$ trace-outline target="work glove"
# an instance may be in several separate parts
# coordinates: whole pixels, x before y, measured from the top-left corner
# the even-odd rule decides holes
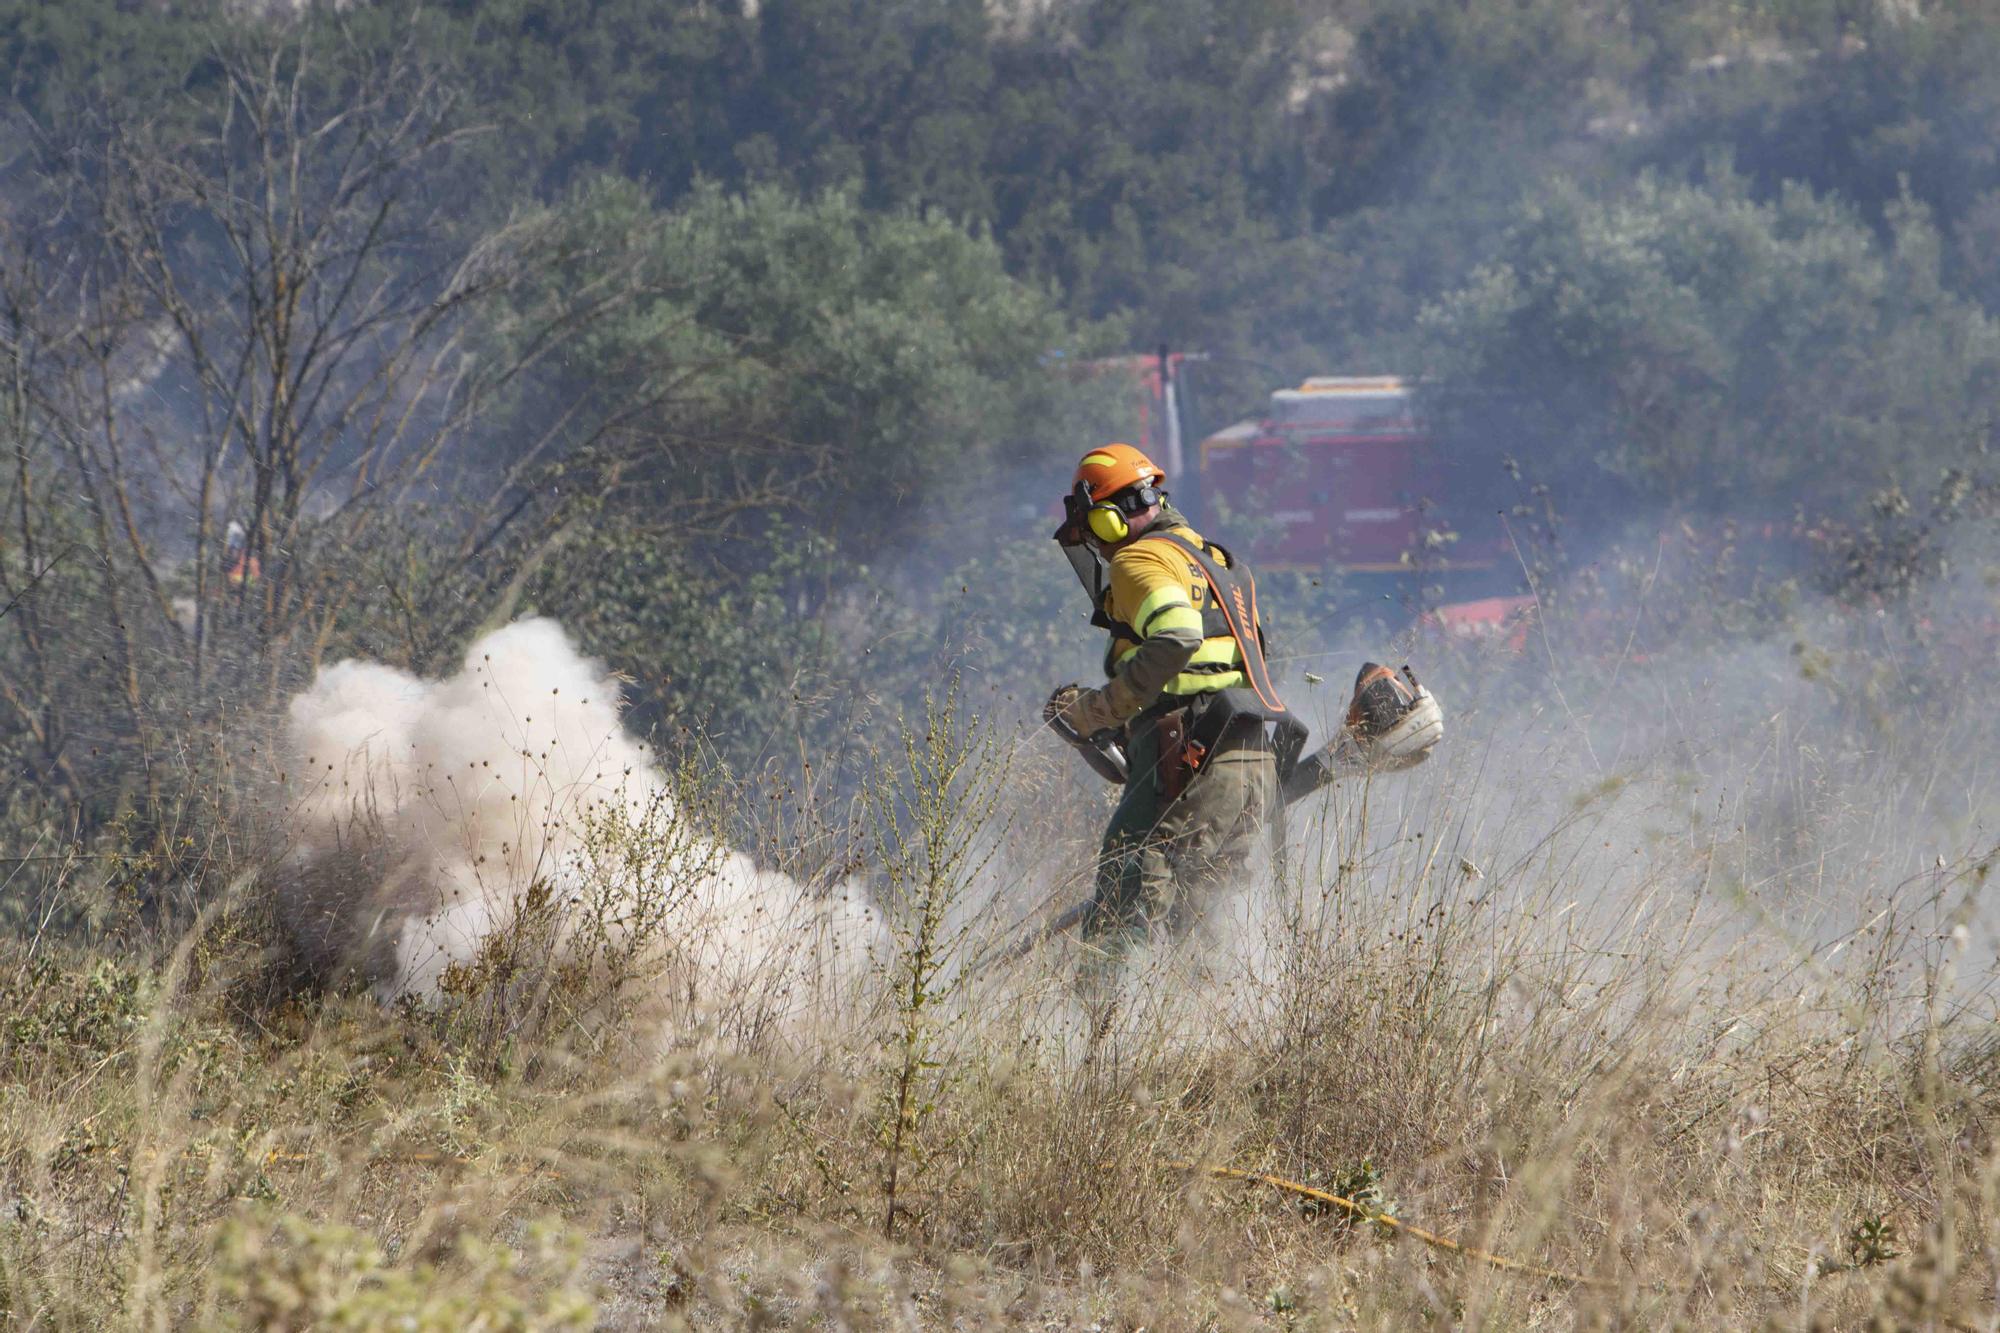
[[[1043,708],[1045,721],[1058,718],[1080,735],[1087,738],[1122,725],[1123,719],[1118,715],[1106,690],[1081,687],[1073,683],[1058,687]]]
[[[1057,686],[1044,704],[1043,717],[1045,724],[1052,723],[1059,718],[1064,718],[1066,710],[1074,700],[1080,689],[1076,683],[1072,682]]]

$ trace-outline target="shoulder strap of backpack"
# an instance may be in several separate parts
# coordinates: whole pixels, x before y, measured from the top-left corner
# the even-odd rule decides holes
[[[1215,605],[1221,610],[1242,657],[1245,676],[1262,705],[1275,718],[1287,712],[1270,677],[1258,633],[1255,581],[1248,570],[1232,561],[1231,567],[1220,566],[1207,552],[1173,531],[1146,534],[1141,540],[1167,541],[1185,553],[1198,566],[1210,587]]]

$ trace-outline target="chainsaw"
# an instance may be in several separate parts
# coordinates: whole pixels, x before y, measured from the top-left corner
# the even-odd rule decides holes
[[[1443,717],[1437,701],[1406,663],[1399,672],[1369,661],[1358,672],[1353,696],[1340,732],[1318,751],[1283,767],[1283,794],[1287,805],[1343,776],[1372,772],[1399,771],[1425,761],[1443,736]],[[1074,686],[1062,686],[1055,693],[1044,711],[1045,723],[1083,758],[1092,771],[1109,783],[1123,787],[1129,780],[1129,766],[1118,729],[1107,729],[1085,736],[1064,717],[1059,704]]]
[[[1426,761],[1443,736],[1443,716],[1439,704],[1406,663],[1399,672],[1369,661],[1361,667],[1343,727],[1328,744],[1295,765],[1282,777],[1284,802],[1290,804],[1344,776],[1400,771]]]

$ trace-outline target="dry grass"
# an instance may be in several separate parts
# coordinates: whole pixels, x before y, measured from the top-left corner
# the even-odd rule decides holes
[[[1046,896],[1072,893],[1094,815],[1032,746],[904,809],[923,854],[903,874],[940,898],[916,905],[929,961],[868,976],[841,1004],[734,994],[728,1005],[568,1042],[555,1030],[502,1058],[444,1015],[296,987],[250,879],[158,956],[38,939],[0,957],[0,1321],[9,1326],[408,1328],[616,1326],[1076,1326],[1172,1328],[1993,1327],[1996,1206],[1991,941],[1974,907],[1991,859],[1925,856],[1901,795],[1865,810],[1858,783],[1817,780],[1806,749],[1752,734],[1681,768],[1580,759],[1566,722],[1504,735],[1470,707],[1452,755],[1406,782],[1345,786],[1299,828],[1288,870],[1223,908],[1207,945],[1155,959],[1141,971],[1117,1029],[1092,1049],[1068,1000],[1061,946],[1000,975],[966,975],[963,961]],[[1175,1160],[1230,1164],[1351,1192],[1428,1229],[1588,1280],[1569,1286],[1503,1273],[1268,1190],[1173,1170]],[[960,848],[948,829],[990,781],[1005,782],[1015,816],[1000,843]],[[927,884],[931,867],[984,866],[975,883]]]

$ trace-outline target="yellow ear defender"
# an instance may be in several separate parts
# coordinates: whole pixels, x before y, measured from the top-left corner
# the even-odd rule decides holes
[[[1102,502],[1091,506],[1086,515],[1086,521],[1091,532],[1100,540],[1107,543],[1115,543],[1123,540],[1130,534],[1130,527],[1125,516],[1114,503]]]

